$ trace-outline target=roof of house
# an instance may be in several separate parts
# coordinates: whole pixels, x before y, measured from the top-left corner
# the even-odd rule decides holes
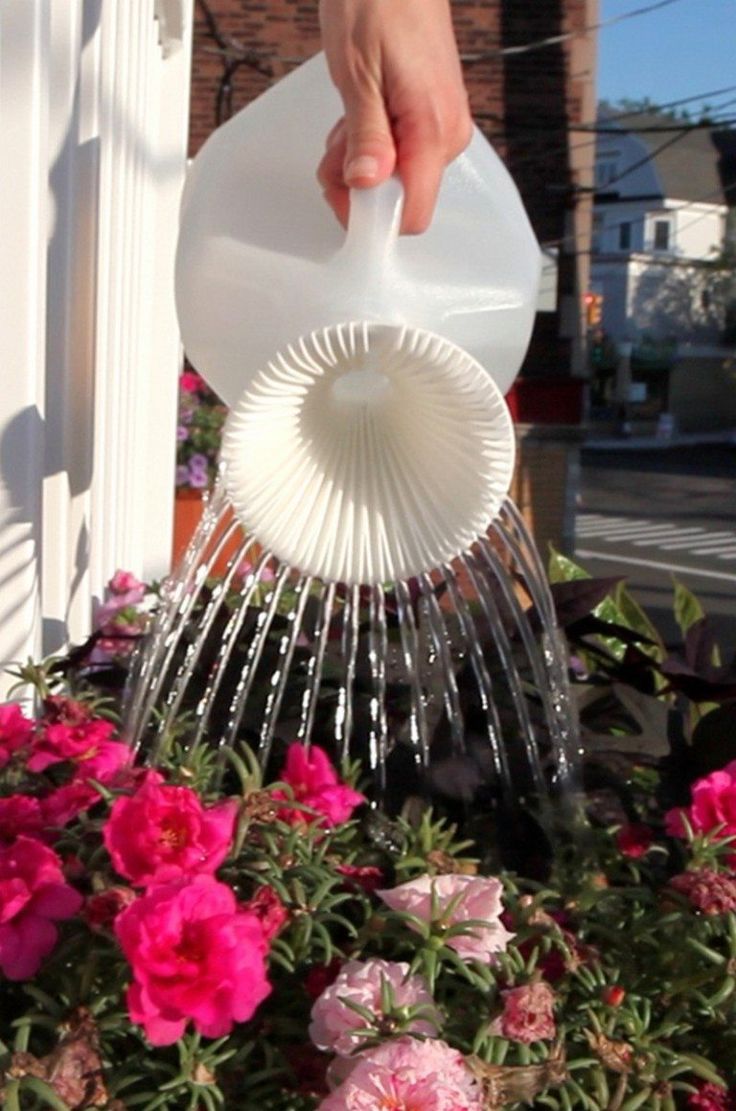
[[[639,152],[645,159],[648,154],[660,185],[662,196],[677,199],[736,205],[736,129],[693,128],[687,121],[677,121],[661,113],[645,112],[608,116],[604,112],[598,122],[603,126],[614,126],[641,143],[644,149]],[[607,132],[599,135],[599,148],[617,140]],[[622,174],[622,186],[627,175]]]

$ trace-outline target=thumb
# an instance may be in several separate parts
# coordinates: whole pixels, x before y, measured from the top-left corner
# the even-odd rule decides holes
[[[381,97],[376,95],[370,99],[363,99],[346,106],[345,120],[346,136],[346,150],[344,167],[345,186],[358,188],[374,186],[387,179],[393,172],[396,162],[396,148],[389,120]]]

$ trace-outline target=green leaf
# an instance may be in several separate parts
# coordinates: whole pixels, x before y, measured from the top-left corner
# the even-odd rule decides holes
[[[566,582],[574,580],[584,579],[593,577],[585,569],[550,545],[550,555],[548,565],[548,575],[550,583]]]
[[[53,1108],[57,1111],[71,1111],[69,1105],[59,1097],[53,1088],[42,1080],[35,1077],[26,1076],[21,1081],[20,1087],[22,1091],[30,1091],[43,1100],[44,1104],[49,1107]]]
[[[705,613],[699,601],[689,588],[672,575],[674,591],[674,616],[684,638],[690,627],[698,621],[705,617]]]
[[[613,599],[618,609],[620,616],[619,621],[635,632],[637,632],[656,643],[652,645],[641,644],[641,651],[659,661],[663,660],[667,653],[660,634],[645,612],[629,591],[624,583],[619,583],[613,593]]]

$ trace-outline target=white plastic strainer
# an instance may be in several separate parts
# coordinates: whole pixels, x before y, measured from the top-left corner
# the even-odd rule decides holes
[[[256,374],[231,413],[226,426],[222,452],[228,496],[245,527],[284,562],[327,581],[370,584],[409,578],[451,559],[484,532],[508,491],[514,463],[514,434],[507,406],[491,378],[466,352],[439,336],[410,327],[363,322],[332,326],[312,333],[280,353]]]

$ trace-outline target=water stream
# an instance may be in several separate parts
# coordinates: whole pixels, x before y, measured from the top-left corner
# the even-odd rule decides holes
[[[235,524],[221,486],[210,497],[199,528],[178,571],[166,582],[157,618],[133,669],[126,698],[126,730],[143,759],[155,763],[176,729],[179,743],[220,749],[248,742],[265,767],[275,746],[295,740],[323,745],[337,758],[359,758],[372,775],[377,799],[391,786],[394,770],[413,766],[415,777],[454,760],[472,767],[472,778],[501,800],[556,797],[575,787],[579,756],[576,724],[571,707],[565,656],[541,560],[519,511],[508,499],[486,535],[450,563],[412,580],[367,588],[320,582],[276,561]],[[463,794],[463,782],[445,788]]]

